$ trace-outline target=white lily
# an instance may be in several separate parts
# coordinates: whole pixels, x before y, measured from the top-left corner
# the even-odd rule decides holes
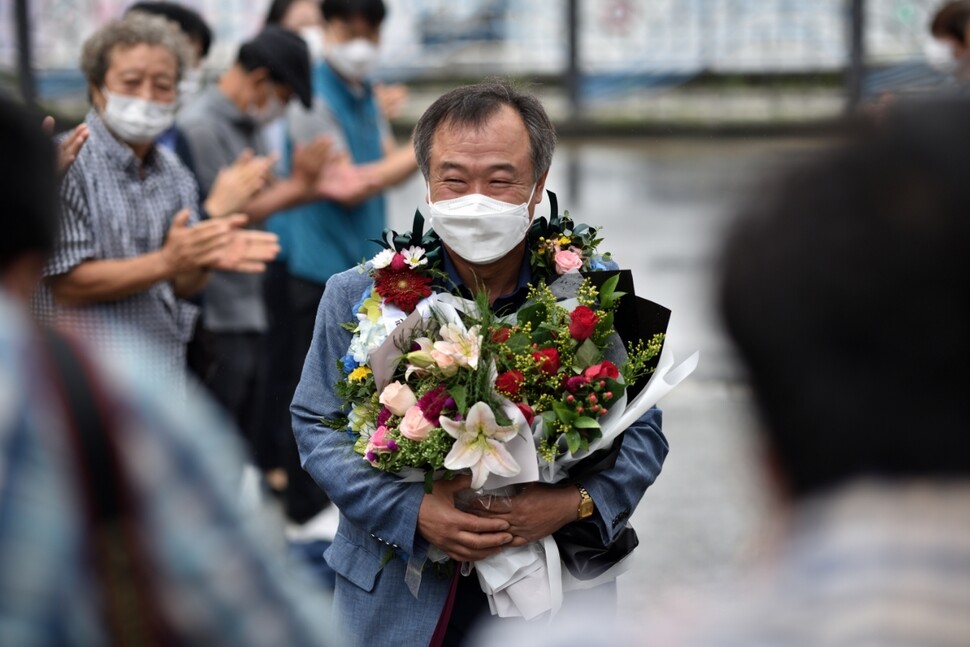
[[[444,430],[457,440],[443,462],[446,468],[452,470],[470,468],[472,472],[471,488],[476,489],[483,487],[490,473],[506,477],[518,474],[521,468],[504,445],[518,434],[518,428],[515,423],[505,426],[497,424],[494,414],[490,407],[484,402],[477,402],[470,407],[464,420],[456,421],[443,416],[439,417],[439,423]]]
[[[482,338],[479,334],[479,326],[475,325],[466,330],[463,324],[460,322],[444,324],[439,331],[439,335],[443,341],[434,342],[434,349],[453,358],[458,365],[468,367],[474,370],[477,366],[481,348]]]

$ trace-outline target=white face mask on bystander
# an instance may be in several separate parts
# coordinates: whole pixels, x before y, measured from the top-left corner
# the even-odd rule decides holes
[[[476,264],[493,262],[503,257],[524,239],[531,221],[529,208],[537,185],[533,185],[529,198],[522,204],[511,204],[480,194],[472,194],[433,203],[430,198],[430,186],[428,192],[429,213],[431,226],[449,248],[466,261]]]
[[[146,100],[138,97],[114,93],[102,88],[105,99],[105,106],[101,114],[102,120],[109,129],[124,141],[133,144],[146,144],[151,142],[175,123],[176,102],[164,103]]]
[[[356,81],[363,81],[370,77],[377,65],[379,54],[377,46],[372,42],[364,38],[356,38],[345,43],[334,43],[327,46],[326,59],[337,72],[346,78]]]

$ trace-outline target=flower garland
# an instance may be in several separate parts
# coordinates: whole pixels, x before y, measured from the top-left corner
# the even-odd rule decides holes
[[[621,398],[627,385],[650,371],[649,362],[659,354],[663,335],[629,349],[628,358],[620,367],[604,357],[612,342],[614,312],[623,293],[615,292],[617,277],[609,279],[598,289],[584,279],[570,309],[560,304],[547,285],[557,276],[582,270],[617,269],[609,254],[597,255],[597,229],[574,224],[567,214],[535,220],[528,234],[530,264],[533,274],[526,306],[513,315],[499,319],[481,294],[474,302],[450,300],[434,289],[448,280],[442,269],[442,243],[433,231],[423,232],[424,218],[417,212],[411,233],[386,232],[382,251],[361,268],[374,279],[353,310],[356,320],[344,326],[354,334],[347,353],[339,362],[346,378],[335,387],[350,409],[346,420],[326,421],[333,429],[345,428],[355,436],[355,451],[378,469],[401,474],[411,469],[422,470],[428,480],[436,470],[472,470],[474,488],[481,487],[489,475],[515,476],[521,468],[506,446],[517,436],[529,437],[530,454],[551,463],[563,454],[580,455],[600,436],[600,421]],[[372,358],[390,340],[395,344],[392,374],[376,377]],[[422,317],[402,337],[398,325],[420,308]]]

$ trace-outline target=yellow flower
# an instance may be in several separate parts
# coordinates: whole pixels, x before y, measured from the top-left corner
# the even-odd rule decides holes
[[[559,246],[564,246],[570,244],[571,242],[571,238],[567,236],[561,236],[558,241]]]
[[[359,311],[364,314],[371,323],[375,323],[380,319],[381,311],[382,297],[374,290],[372,290],[370,295],[362,304]]]
[[[371,369],[366,366],[360,366],[356,368],[349,374],[348,379],[351,382],[358,382],[363,380],[372,373]]]

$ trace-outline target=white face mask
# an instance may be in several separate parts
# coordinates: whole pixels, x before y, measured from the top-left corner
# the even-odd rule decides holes
[[[179,104],[184,106],[191,102],[203,89],[203,72],[201,68],[192,68],[185,71],[182,78],[178,83]]]
[[[319,27],[309,26],[301,29],[300,34],[306,43],[308,48],[311,61],[315,63],[324,59],[326,50],[324,43],[323,32]]]
[[[132,96],[118,94],[102,89],[106,103],[101,115],[103,121],[110,130],[124,141],[133,144],[146,144],[154,141],[156,137],[171,127],[174,123],[176,108],[176,102],[167,103],[155,102]]]
[[[271,123],[284,116],[286,111],[286,104],[281,101],[274,91],[270,96],[266,104],[261,108],[252,105],[246,112],[258,125],[265,125]]]
[[[362,81],[369,77],[377,65],[379,51],[376,45],[367,39],[358,38],[342,44],[332,44],[328,47],[326,57],[331,66],[341,75],[351,80]]]
[[[958,62],[955,57],[952,46],[948,42],[933,37],[924,44],[924,55],[928,65],[937,71],[943,74],[949,74],[954,72],[958,66]]]
[[[429,186],[428,195],[430,222],[431,226],[449,248],[466,261],[477,264],[493,262],[505,256],[524,239],[531,221],[529,207],[536,187],[534,184],[527,202],[516,205],[497,200],[481,194],[471,194],[452,199],[431,203]]]

